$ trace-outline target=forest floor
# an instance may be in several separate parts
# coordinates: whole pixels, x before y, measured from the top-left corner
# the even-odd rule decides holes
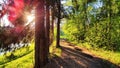
[[[86,49],[81,48],[76,46],[75,45],[70,43],[63,40],[63,42],[62,40],[60,44],[61,46],[62,52],[60,57],[56,55],[55,54],[54,59],[53,57],[45,68],[120,68],[120,67],[119,67],[112,63],[106,60],[100,58],[96,56],[91,53]]]

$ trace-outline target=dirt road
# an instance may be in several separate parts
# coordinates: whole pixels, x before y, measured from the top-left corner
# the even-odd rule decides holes
[[[49,64],[48,64],[46,68],[118,68],[120,67],[115,67],[114,64],[112,65],[113,64],[107,61],[108,60],[101,59],[95,56],[90,53],[88,53],[90,52],[84,49],[81,49],[68,42],[62,41],[61,42],[62,56],[60,57],[57,56],[52,59],[51,60]]]

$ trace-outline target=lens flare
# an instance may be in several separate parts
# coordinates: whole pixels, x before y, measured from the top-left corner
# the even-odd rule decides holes
[[[26,26],[32,23],[34,23],[35,16],[33,15],[35,14],[26,14],[26,18],[27,22],[25,25]]]
[[[34,16],[32,15],[28,15],[27,18],[28,22],[30,22],[34,20]]]

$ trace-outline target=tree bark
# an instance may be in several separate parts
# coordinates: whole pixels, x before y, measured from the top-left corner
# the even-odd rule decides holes
[[[54,23],[55,17],[54,13],[55,9],[55,5],[54,1],[51,1],[50,4],[51,8],[50,9],[51,14],[50,27],[50,43],[51,45],[54,39]]]
[[[46,13],[46,15],[45,15],[46,17],[45,21],[46,19],[46,24],[45,22],[46,26],[46,31],[45,29],[46,33],[46,45],[48,45],[44,48],[46,48],[46,54],[47,58],[49,55],[49,51],[50,39],[50,17],[49,4],[49,0],[46,0],[46,11],[45,9]]]
[[[45,47],[47,46],[46,42],[45,29],[45,18],[44,20],[45,16],[45,9],[44,8],[45,4],[45,0],[39,0],[38,3],[38,4],[35,10],[35,67],[33,68],[41,68],[45,66],[47,64],[48,60],[48,56],[47,55],[46,56],[47,52]]]
[[[54,7],[52,7],[51,12],[52,19],[51,20],[51,38],[50,43],[52,43],[54,39],[54,22],[55,18],[54,13]]]
[[[57,29],[57,35],[56,39],[57,37],[56,43],[56,47],[60,47],[60,24],[61,14],[61,10],[60,12],[61,8],[61,4],[60,0],[58,0],[57,7],[58,5],[58,16]]]

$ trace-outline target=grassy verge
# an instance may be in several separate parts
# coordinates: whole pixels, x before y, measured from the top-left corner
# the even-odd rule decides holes
[[[53,55],[61,56],[62,50],[60,48],[56,48],[56,41],[55,41],[51,44],[50,49],[50,54]]]
[[[34,54],[33,56],[34,52],[34,44],[33,42],[30,46],[21,48],[17,50],[16,51],[11,53],[11,52],[6,53],[6,55],[1,55],[0,58],[0,68],[29,68],[31,68],[26,66],[34,65],[33,64],[33,60],[34,62],[33,58]],[[24,66],[25,67],[23,67],[23,66]]]
[[[33,53],[34,55],[34,51],[22,57],[15,60],[14,60],[2,65],[0,65],[0,68],[33,68],[34,64],[33,55],[34,57]]]
[[[33,68],[34,66],[34,44],[33,42],[29,48],[24,47],[26,48],[22,48],[18,50],[16,50],[13,54],[15,55],[12,57],[10,57],[11,53],[8,53],[5,55],[0,56],[0,68]],[[54,57],[54,55],[61,56],[61,52],[62,52],[60,48],[56,48],[55,43],[56,45],[56,41],[54,41],[50,47],[50,54],[51,54],[50,58]]]
[[[120,52],[116,52],[107,50],[100,48],[96,48],[90,47],[92,46],[87,43],[82,43],[84,44],[78,44],[79,47],[82,48],[88,49],[90,52],[96,56],[98,56],[98,57],[109,61],[112,62],[112,63],[117,65],[120,66]]]
[[[107,51],[101,49],[99,50],[91,50],[92,53],[103,59],[105,59],[115,64],[120,66],[120,52]]]

